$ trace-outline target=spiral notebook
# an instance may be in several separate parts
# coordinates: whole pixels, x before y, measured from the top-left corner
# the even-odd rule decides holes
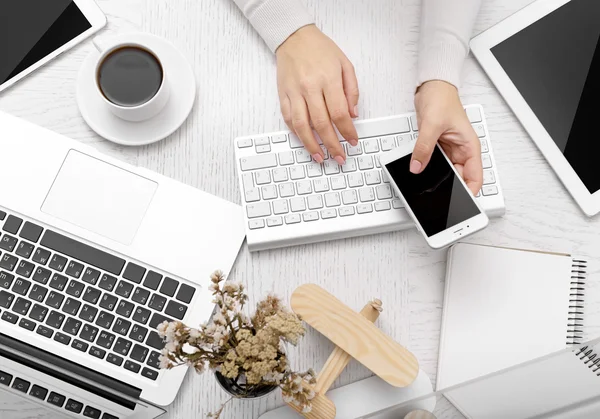
[[[437,382],[437,388],[442,389],[526,362],[564,349],[569,345],[580,343],[583,335],[583,306],[587,263],[570,255],[459,243],[449,249],[448,256]]]

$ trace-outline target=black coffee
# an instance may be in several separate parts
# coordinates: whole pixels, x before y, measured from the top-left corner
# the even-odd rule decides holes
[[[105,57],[98,70],[98,81],[101,91],[108,100],[117,105],[127,107],[142,105],[154,97],[160,88],[163,80],[163,72],[161,64],[153,54],[146,50],[138,47],[129,46],[115,50]]]

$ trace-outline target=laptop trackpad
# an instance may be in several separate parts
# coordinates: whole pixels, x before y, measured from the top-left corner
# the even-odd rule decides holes
[[[45,213],[126,245],[131,244],[157,188],[158,184],[153,181],[72,149],[68,154],[41,208]]]

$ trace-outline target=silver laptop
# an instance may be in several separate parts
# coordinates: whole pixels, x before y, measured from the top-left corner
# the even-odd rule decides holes
[[[130,166],[101,154],[89,147],[0,112],[0,316],[0,391],[25,398],[67,416],[107,419],[154,418],[164,413],[158,406],[166,406],[174,400],[186,373],[186,368],[160,370],[159,356],[163,343],[154,328],[165,320],[179,320],[193,326],[209,319],[213,309],[212,298],[206,286],[210,273],[217,269],[230,272],[245,235],[243,215],[240,207],[144,169]]]

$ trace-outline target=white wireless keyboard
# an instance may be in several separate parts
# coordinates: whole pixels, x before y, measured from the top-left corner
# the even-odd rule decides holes
[[[340,167],[328,154],[324,146],[325,161],[321,164],[314,162],[296,135],[287,131],[236,138],[235,143],[235,155],[240,181],[240,187],[246,220],[247,240],[250,251],[254,251],[412,228],[414,224],[382,172],[379,160],[380,155],[404,142],[416,141],[418,131],[415,113],[382,118],[356,121],[355,126],[359,136],[359,145],[353,147],[340,137],[347,154],[346,164]],[[490,217],[502,216],[506,210],[483,108],[478,105],[466,106],[467,115],[480,139],[484,172],[484,186],[476,199]]]

